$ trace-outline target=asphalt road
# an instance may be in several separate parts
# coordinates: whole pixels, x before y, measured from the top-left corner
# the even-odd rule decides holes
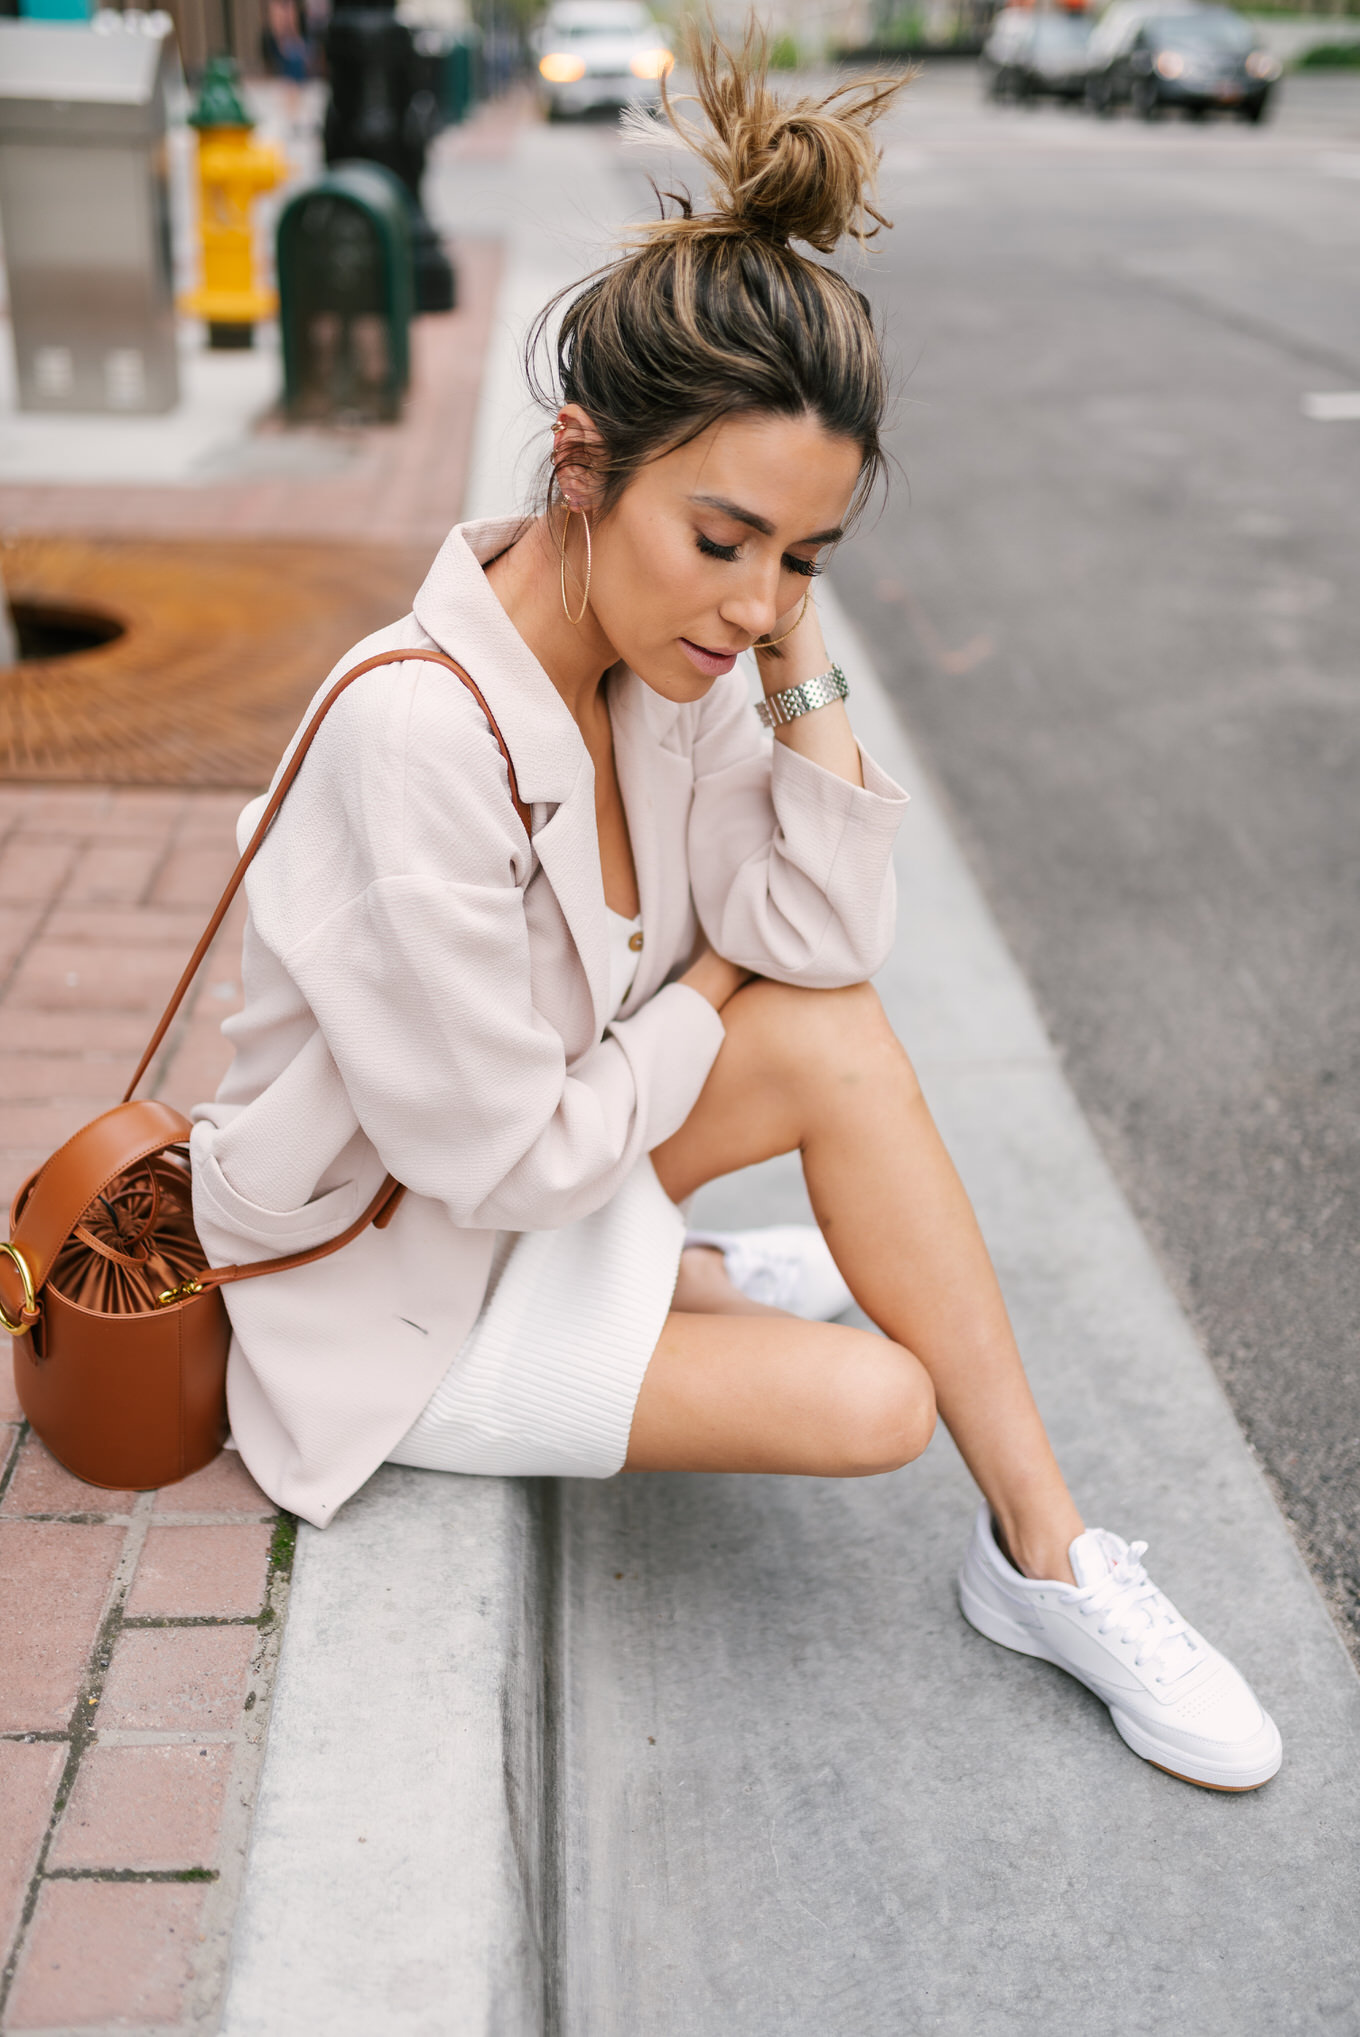
[[[1001,924],[1038,994],[1078,1094],[1206,1347],[1321,1585],[1360,1656],[1360,671],[1360,421],[1321,423],[1305,413],[1310,394],[1360,390],[1360,78],[1290,80],[1271,125],[1097,122],[1075,112],[984,109],[969,72],[949,66],[923,77],[889,136],[883,191],[897,228],[863,272],[899,359],[898,472],[883,516],[843,552],[834,576],[937,779]]]

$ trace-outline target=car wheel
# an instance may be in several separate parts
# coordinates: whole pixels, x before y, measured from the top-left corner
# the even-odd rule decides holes
[[[1251,124],[1259,124],[1267,118],[1270,95],[1267,91],[1256,101],[1246,103],[1238,109],[1238,120]]]
[[[1113,96],[1106,81],[1088,80],[1084,96],[1087,109],[1098,117],[1107,118],[1113,114]]]
[[[1133,82],[1131,94],[1132,109],[1144,121],[1151,122],[1159,119],[1163,110],[1160,95],[1156,85],[1151,79],[1139,78]]]

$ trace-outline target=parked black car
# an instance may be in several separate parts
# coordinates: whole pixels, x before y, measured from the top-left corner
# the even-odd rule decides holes
[[[1259,122],[1266,114],[1273,86],[1281,75],[1281,63],[1259,44],[1252,24],[1229,7],[1211,6],[1156,10],[1144,6],[1124,4],[1109,9],[1091,38],[1085,87],[1086,104],[1102,115],[1127,102],[1143,119],[1154,120],[1169,108],[1179,108],[1195,119],[1214,110],[1232,111],[1244,121]]]
[[[997,16],[979,59],[987,98],[997,101],[1033,102],[1044,96],[1080,100],[1085,89],[1090,23],[1085,16],[1064,11],[1038,11],[1011,6]]]

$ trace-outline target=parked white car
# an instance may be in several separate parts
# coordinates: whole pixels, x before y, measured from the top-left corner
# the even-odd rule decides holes
[[[560,119],[601,108],[658,104],[661,80],[675,63],[667,31],[655,22],[641,0],[555,0],[535,38],[541,96],[549,119]]]

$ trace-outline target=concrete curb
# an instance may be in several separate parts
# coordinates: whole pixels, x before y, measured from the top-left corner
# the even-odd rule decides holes
[[[543,2028],[543,1568],[542,1495],[527,1481],[456,1478],[388,1466],[381,1470],[324,1535],[303,1526],[223,2024],[224,2037],[375,2037],[375,2033],[519,2033]]]

